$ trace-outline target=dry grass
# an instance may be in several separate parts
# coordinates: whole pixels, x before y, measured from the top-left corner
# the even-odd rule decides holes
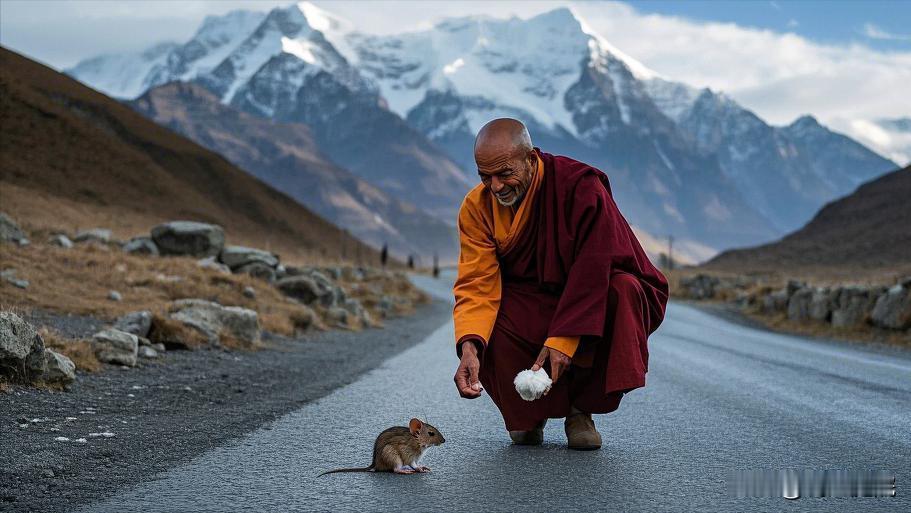
[[[22,310],[39,309],[93,316],[109,320],[135,310],[149,310],[162,316],[171,301],[187,298],[199,298],[217,302],[226,306],[239,306],[260,312],[262,328],[288,337],[299,331],[303,320],[313,313],[310,309],[286,297],[268,283],[246,275],[228,275],[198,266],[195,259],[174,257],[156,258],[124,254],[118,248],[93,245],[80,245],[66,249],[39,243],[23,247],[6,244],[0,246],[0,268],[16,268],[16,277],[30,281],[29,289],[19,289],[4,281],[0,282],[0,293],[6,306]],[[107,295],[112,289],[121,293],[122,301],[110,301]],[[255,290],[255,298],[248,298],[242,291],[249,286]]]
[[[44,341],[46,347],[66,356],[73,362],[78,370],[89,372],[97,372],[102,368],[102,364],[97,358],[93,347],[90,341],[66,338],[50,328],[44,327],[39,329],[39,333]]]
[[[879,329],[868,326],[861,325],[854,327],[834,327],[827,323],[811,320],[799,322],[788,319],[786,315],[781,313],[773,315],[763,314],[747,310],[743,310],[744,315],[775,331],[817,337],[827,337],[852,342],[873,342],[906,347],[911,347],[911,336],[903,332]]]
[[[208,338],[196,329],[192,328],[181,322],[166,317],[159,313],[153,314],[149,337],[151,342],[164,344],[167,349],[194,349],[208,345]]]

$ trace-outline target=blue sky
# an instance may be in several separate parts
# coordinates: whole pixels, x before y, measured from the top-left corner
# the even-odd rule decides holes
[[[743,1],[647,1],[628,2],[641,12],[678,16],[698,20],[736,23],[741,26],[784,32],[793,32],[814,41],[827,44],[850,43],[861,43],[880,50],[908,50],[911,46],[911,1],[906,0],[878,1],[789,1],[785,0],[769,1],[765,0]]]

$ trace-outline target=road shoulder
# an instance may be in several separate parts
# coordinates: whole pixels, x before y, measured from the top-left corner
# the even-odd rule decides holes
[[[126,372],[113,367],[99,374],[85,374],[65,393],[19,388],[0,396],[0,508],[4,511],[63,511],[110,496],[119,489],[143,481],[270,422],[353,381],[382,362],[417,343],[451,318],[451,304],[434,300],[408,317],[388,320],[384,328],[353,332],[327,331],[299,340],[268,337],[267,348],[257,352],[223,352],[219,351],[169,352],[161,362],[145,363],[143,369]]]

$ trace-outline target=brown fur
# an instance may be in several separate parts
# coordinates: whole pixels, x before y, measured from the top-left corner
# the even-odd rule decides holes
[[[427,448],[445,443],[443,435],[433,426],[413,417],[409,423],[409,427],[397,426],[389,428],[380,433],[374,443],[373,460],[369,467],[357,468],[342,468],[323,472],[320,476],[327,474],[342,472],[392,472],[401,473],[426,472],[430,468],[418,466],[418,461]],[[412,470],[402,469],[409,466]]]

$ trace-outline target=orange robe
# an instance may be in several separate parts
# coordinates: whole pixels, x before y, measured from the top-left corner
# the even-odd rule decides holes
[[[543,161],[538,156],[537,167],[527,191],[517,207],[501,205],[483,184],[479,184],[467,194],[460,209],[458,223],[460,239],[460,256],[458,264],[458,274],[454,289],[456,303],[453,313],[455,328],[455,340],[459,343],[468,338],[482,338],[485,345],[489,341],[497,316],[502,293],[500,269],[497,253],[505,253],[518,240],[519,236],[528,223],[544,179]],[[548,337],[544,345],[572,357],[578,348],[580,337]]]

